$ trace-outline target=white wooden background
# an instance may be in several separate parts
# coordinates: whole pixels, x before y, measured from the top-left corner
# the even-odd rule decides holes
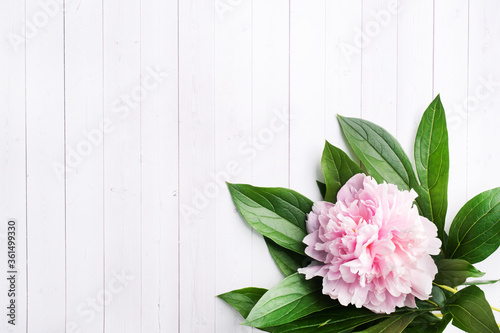
[[[298,0],[148,0],[3,0],[0,12],[0,190],[1,300],[0,332],[72,333],[77,332],[137,333],[176,332],[251,332],[238,324],[242,318],[214,295],[245,286],[271,287],[281,278],[261,238],[247,227],[236,212],[223,181],[292,188],[315,200],[320,198],[314,181],[320,177],[319,161],[325,139],[345,149],[335,114],[360,117],[379,123],[396,136],[410,154],[420,115],[438,92],[448,113],[451,163],[449,219],[469,199],[481,191],[500,185],[500,141],[498,137],[500,122],[500,3],[495,0],[328,0],[324,1]],[[16,327],[7,325],[6,236],[8,219],[17,220],[17,302]],[[477,266],[489,272],[486,278],[500,278],[500,252]],[[498,286],[484,287],[491,303],[500,307]]]

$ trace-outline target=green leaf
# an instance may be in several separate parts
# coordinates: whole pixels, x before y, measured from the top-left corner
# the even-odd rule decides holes
[[[318,187],[321,195],[323,199],[324,197],[325,199],[326,191],[326,184],[322,182],[318,181],[316,181]]]
[[[316,312],[338,305],[338,302],[334,301],[328,297],[321,294],[321,281],[315,280],[305,280],[304,275],[296,273],[284,279],[277,285],[268,291],[258,302],[252,310],[243,324],[248,326],[259,327],[271,327],[286,324]]]
[[[278,244],[288,249],[296,252],[300,254],[304,254],[305,245],[302,241],[306,235],[305,222],[307,213],[311,211],[313,202],[307,198],[296,192],[285,188],[263,188],[242,184],[232,184],[228,183],[228,187],[232,196],[234,203],[245,220],[256,230],[264,236],[269,238]]]
[[[441,288],[438,287],[434,285],[433,284],[432,289],[430,301],[436,304],[441,307],[444,306],[444,305],[446,301],[446,296]]]
[[[467,332],[474,333],[485,333],[487,332],[496,333],[500,332],[489,304],[485,298],[483,291],[475,286],[470,286],[461,290],[448,299],[447,303],[443,310],[443,315],[450,314],[453,318],[453,325]]]
[[[454,219],[451,225],[447,245],[445,249],[447,258],[463,259],[472,264],[479,262],[485,259],[495,251],[499,247],[500,243],[500,187],[484,192],[476,196],[466,203],[460,210]]]
[[[296,273],[299,268],[306,267],[311,261],[305,256],[289,250],[277,244],[273,241],[266,237],[265,236],[265,241],[268,247],[270,253],[275,262],[282,273],[286,276]]]
[[[335,203],[337,200],[337,193],[344,184],[354,175],[362,172],[361,168],[355,162],[351,160],[347,154],[340,149],[332,145],[326,140],[321,161],[321,167],[326,183],[326,188],[325,201]]]
[[[415,298],[416,306],[417,304],[418,309],[431,311],[438,310],[443,306],[444,306],[446,300],[446,296],[443,290],[439,287],[433,284],[432,288],[431,295],[430,299],[426,300],[421,300],[417,298]]]
[[[445,329],[451,320],[451,316],[445,316],[441,319],[439,319],[431,313],[425,313],[414,319],[412,323],[404,330],[404,333],[442,333]]]
[[[410,190],[412,187],[419,195],[416,201],[421,214],[427,218],[432,219],[430,207],[430,200],[427,192],[423,190],[418,182],[410,161],[401,146],[396,139],[383,128],[368,121],[356,118],[350,118],[338,116],[339,122],[346,138],[354,151],[366,168],[369,174],[373,177],[380,183],[384,181],[397,185],[400,190]]]
[[[471,281],[468,281],[462,284],[465,285],[483,285],[494,284],[500,281],[500,280],[475,280]]]
[[[267,289],[257,288],[246,288],[242,289],[236,290],[226,293],[217,296],[234,308],[246,319],[251,310],[262,296],[267,292]]]
[[[441,333],[445,330],[452,318],[452,316],[450,315],[444,315],[440,322],[435,325],[432,329],[430,329],[425,333]]]
[[[404,331],[405,329],[420,313],[416,312],[404,312],[400,314],[393,314],[392,316],[373,326],[360,332],[365,333],[399,333]]]
[[[338,305],[337,307],[312,314],[287,324],[280,326],[273,331],[273,333],[307,333],[312,332],[316,333],[341,332],[351,330],[366,323],[372,322],[381,318],[388,317],[384,314],[377,314],[363,308],[359,309],[352,306],[344,306]]]
[[[439,96],[439,94],[425,111],[419,126],[416,137],[414,151],[417,172],[422,188],[427,192],[430,199],[430,206],[432,214],[432,221],[437,225],[439,238],[443,240],[445,221],[447,209],[447,198],[449,171],[449,159],[448,136],[445,112]]]
[[[435,262],[438,269],[438,273],[435,277],[434,282],[438,284],[445,285],[452,287],[458,286],[464,283],[468,277],[480,277],[486,274],[476,269],[473,265],[466,261],[462,259],[436,259]]]

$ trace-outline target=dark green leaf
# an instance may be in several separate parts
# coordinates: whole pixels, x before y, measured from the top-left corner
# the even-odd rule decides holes
[[[400,314],[394,314],[390,317],[384,320],[378,324],[371,327],[360,332],[365,333],[402,333],[405,329],[420,313],[416,312],[405,312]]]
[[[432,289],[430,301],[436,304],[440,307],[444,306],[444,305],[446,301],[446,296],[441,288],[438,287],[434,285],[433,284]]]
[[[439,238],[444,241],[444,229],[447,207],[447,199],[449,168],[449,159],[448,136],[445,111],[438,95],[424,113],[417,132],[415,143],[414,152],[417,172],[422,188],[428,193],[432,215],[432,221],[437,225]]]
[[[257,288],[246,288],[242,289],[236,290],[226,293],[217,296],[234,308],[246,319],[251,310],[262,296],[267,292],[267,289]]]
[[[258,302],[252,310],[243,325],[258,327],[271,327],[286,324],[316,312],[336,306],[338,303],[328,297],[321,294],[321,281],[315,280],[305,280],[304,275],[296,273],[289,276],[267,292]]]
[[[431,295],[430,299],[426,300],[421,300],[417,298],[415,300],[418,309],[431,311],[438,310],[443,306],[444,306],[446,300],[446,296],[443,290],[434,284],[432,287]]]
[[[426,332],[429,333],[441,333],[445,330],[452,318],[452,316],[450,315],[445,315],[438,324],[436,324],[433,328]]]
[[[437,303],[431,303],[430,300],[424,300],[424,301],[417,299],[415,299],[416,304],[418,308],[418,309],[423,310],[429,310],[429,311],[433,310],[437,308]]]
[[[354,175],[362,172],[361,168],[355,162],[351,160],[347,154],[340,149],[330,144],[329,142],[325,141],[325,145],[321,161],[321,166],[326,183],[326,188],[325,201],[336,203],[337,193],[344,184]]]
[[[459,291],[448,300],[446,305],[443,309],[443,314],[450,314],[453,318],[453,325],[469,333],[488,333],[486,332],[496,333],[500,332],[489,304],[486,299],[482,290],[475,286],[470,286]]]
[[[300,254],[304,254],[305,244],[302,242],[307,233],[305,227],[306,214],[310,212],[312,208],[312,201],[296,192],[285,188],[261,188],[243,184],[232,184],[228,183],[228,187],[232,196],[234,203],[245,220],[256,230],[266,237],[271,239],[278,244],[284,247]]]
[[[466,203],[460,210],[454,219],[450,228],[450,233],[445,251],[448,258],[463,259],[473,264],[481,261],[485,259],[490,255],[499,247],[500,243],[500,187],[484,192],[476,196]]]
[[[324,197],[325,199],[326,191],[326,184],[319,181],[316,181],[318,187],[321,195],[323,199]]]
[[[423,190],[418,182],[411,163],[409,159],[396,139],[383,128],[368,121],[356,118],[350,118],[338,116],[341,127],[349,143],[356,154],[366,168],[369,174],[373,177],[380,183],[384,181],[397,185],[400,190],[408,190],[412,188],[418,193],[417,204],[422,215],[432,220],[429,197],[427,192]]]
[[[441,319],[439,319],[431,313],[426,313],[414,319],[414,320],[404,331],[404,333],[442,333],[445,329],[451,320],[451,316],[445,316]]]
[[[280,326],[273,331],[273,333],[318,333],[341,332],[348,331],[366,323],[372,322],[381,318],[387,317],[388,315],[376,314],[364,308],[358,309],[351,306],[348,307],[339,305],[337,307],[312,314],[288,324]]]
[[[277,244],[273,241],[265,237],[265,240],[268,247],[270,253],[277,265],[281,272],[286,276],[292,275],[297,272],[298,268],[305,267],[311,262],[307,257],[299,254],[295,252],[289,250]]]
[[[445,285],[453,287],[458,286],[464,283],[468,277],[480,277],[484,275],[484,273],[476,269],[473,265],[466,261],[462,259],[439,259],[434,261],[438,269],[438,273],[435,277],[434,282],[438,284]]]

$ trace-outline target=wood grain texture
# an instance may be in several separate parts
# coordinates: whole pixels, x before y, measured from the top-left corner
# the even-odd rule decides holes
[[[104,305],[100,304],[99,291],[104,289],[104,268],[103,215],[104,205],[103,134],[100,128],[104,116],[103,93],[103,68],[102,1],[92,1],[81,5],[78,9],[74,3],[68,5],[65,25],[66,43],[65,47],[66,99],[66,189],[67,193],[66,210],[66,225],[66,254],[69,259],[66,264],[67,280],[67,328],[102,332],[104,321]],[[96,309],[91,305],[95,302]]]
[[[28,331],[43,329],[48,332],[63,332],[67,321],[66,218],[66,179],[65,164],[66,160],[65,99],[65,53],[63,8],[55,5],[52,18],[35,0],[26,1],[26,28],[32,32],[26,34],[26,58],[25,63],[26,73],[26,118],[27,200],[27,291]],[[49,299],[54,306],[46,306]]]
[[[7,246],[8,237],[7,230],[7,222],[12,219],[17,225],[17,296],[17,314],[16,325],[21,332],[26,331],[27,327],[27,260],[27,231],[26,150],[26,73],[25,62],[26,50],[24,40],[22,36],[22,20],[25,15],[25,2],[10,1],[5,4],[6,10],[0,12],[0,36],[6,36],[7,40],[0,46],[0,52],[2,60],[0,64],[0,121],[1,125],[0,138],[0,189],[0,215],[2,220],[0,230],[0,244],[4,250]],[[7,280],[2,278],[0,284],[1,291],[0,298],[1,304],[8,304],[8,296],[6,291],[11,287]],[[7,260],[2,260],[0,266],[3,273],[9,269]],[[0,325],[1,331],[6,331],[8,327],[6,319]]]
[[[252,332],[257,330],[239,325],[242,318],[215,295],[247,286],[270,288],[282,278],[260,236],[244,223],[234,207],[224,182],[290,187],[317,201],[321,197],[314,181],[321,178],[320,159],[325,139],[353,155],[342,135],[335,115],[359,117],[378,123],[398,138],[411,160],[417,125],[425,108],[439,92],[448,116],[451,167],[447,226],[462,205],[479,192],[500,185],[500,178],[494,168],[500,163],[497,129],[499,122],[500,84],[498,3],[493,0],[421,0],[332,1],[281,0],[145,1],[8,0],[0,15],[0,110],[0,217],[0,247],[5,248],[7,219],[16,219],[18,228],[17,326],[12,332],[146,332]],[[500,276],[495,264],[499,253],[477,265],[491,280]],[[496,285],[484,287],[489,301],[498,307],[499,289]],[[1,279],[0,301],[7,302],[5,279]],[[3,321],[0,332],[9,326]],[[450,326],[446,332],[459,331]],[[6,272],[6,260],[0,266]]]
[[[142,325],[142,267],[142,242],[144,221],[141,213],[142,195],[142,181],[141,152],[143,112],[140,101],[145,101],[147,90],[143,88],[143,78],[141,70],[141,4],[139,0],[125,1],[103,1],[104,74],[103,79],[104,105],[104,118],[109,128],[104,135],[104,238],[104,284],[103,289],[96,294],[97,301],[104,304],[101,308],[104,315],[103,331],[108,332],[123,331],[140,332]]]

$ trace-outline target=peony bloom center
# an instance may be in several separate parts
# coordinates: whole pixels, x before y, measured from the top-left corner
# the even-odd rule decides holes
[[[412,204],[418,195],[413,191],[399,191],[396,185],[384,183],[380,185],[372,178],[363,174],[356,174],[338,192],[337,203],[316,202],[306,221],[308,234],[303,241],[307,245],[306,254],[315,260],[312,264],[299,270],[308,279],[318,276],[323,277],[323,293],[345,305],[352,304],[359,308],[363,306],[377,313],[393,313],[396,307],[415,307],[415,297],[423,300],[428,299],[431,292],[433,279],[437,272],[437,268],[431,256],[439,254],[441,242],[437,237],[437,227],[426,218],[419,215],[417,207]]]

